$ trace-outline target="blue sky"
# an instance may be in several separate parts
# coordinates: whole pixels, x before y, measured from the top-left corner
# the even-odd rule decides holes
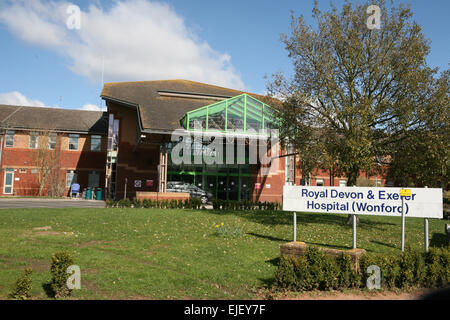
[[[0,103],[25,104],[40,106],[93,109],[101,104],[102,69],[105,81],[128,81],[182,78],[216,84],[257,93],[265,93],[265,76],[280,71],[290,74],[292,66],[280,38],[280,34],[289,32],[291,9],[297,15],[303,14],[308,24],[312,23],[311,12],[314,0],[230,0],[226,1],[206,0],[171,0],[156,2],[148,0],[96,1],[71,1],[82,10],[81,30],[70,30],[64,25],[69,15],[64,11],[70,3],[63,1],[3,1],[0,5],[0,39],[2,46],[0,53]],[[444,0],[400,1],[411,4],[415,20],[422,26],[424,35],[431,40],[431,52],[427,62],[433,67],[448,68],[450,47],[450,22],[447,16],[450,11],[450,1]],[[330,0],[319,0],[320,9],[327,10]],[[340,9],[343,2],[334,0],[334,4]]]

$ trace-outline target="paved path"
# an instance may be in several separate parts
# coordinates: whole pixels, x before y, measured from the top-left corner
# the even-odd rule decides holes
[[[57,199],[35,198],[0,198],[0,209],[5,208],[71,208],[75,207],[80,208],[105,208],[105,201],[90,200],[76,199]]]

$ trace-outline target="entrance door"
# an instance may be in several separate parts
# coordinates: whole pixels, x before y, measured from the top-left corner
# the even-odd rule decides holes
[[[215,199],[217,196],[216,192],[217,190],[217,176],[206,176],[207,179],[206,184],[206,191],[212,193]]]
[[[12,169],[7,169],[5,170],[4,189],[4,194],[13,194],[14,175],[14,170]]]
[[[236,176],[229,176],[228,185],[228,200],[237,201],[239,197],[239,185],[238,180],[240,179]]]
[[[219,199],[226,200],[227,198],[227,191],[228,187],[227,180],[227,176],[218,176],[217,193],[218,191],[217,198]]]

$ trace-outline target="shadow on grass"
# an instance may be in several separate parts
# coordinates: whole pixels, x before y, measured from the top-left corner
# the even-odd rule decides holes
[[[262,286],[263,288],[268,289],[274,288],[276,283],[275,281],[275,277],[270,277],[272,278],[259,278],[260,282],[261,280]],[[269,298],[264,298],[267,299]]]
[[[447,247],[448,245],[448,241],[446,235],[442,233],[433,233],[430,242],[430,247]]]
[[[370,240],[370,242],[380,245],[396,249],[398,249],[398,246],[392,244],[388,244],[380,241],[374,240]]]
[[[233,215],[256,223],[273,226],[278,225],[292,225],[293,221],[293,213],[285,211],[244,211],[222,210],[211,210],[210,213],[221,215],[227,214],[228,215]],[[325,214],[305,213],[299,212],[297,215],[297,224],[302,225],[315,224],[338,225],[350,228],[353,226],[347,224],[347,215],[343,214]],[[383,226],[395,226],[395,223],[369,220],[361,217],[358,226],[358,227],[363,229],[367,228],[380,230],[384,230]]]
[[[42,287],[43,289],[48,298],[53,298],[55,297],[55,293],[51,285],[51,282],[47,282],[42,285]]]
[[[278,257],[268,260],[265,261],[265,262],[277,267],[279,266],[280,261],[280,257]]]
[[[286,242],[291,241],[287,239],[283,239],[266,235],[256,234],[258,233],[249,232],[248,235],[251,235],[259,238],[266,239],[271,241],[282,242]]]

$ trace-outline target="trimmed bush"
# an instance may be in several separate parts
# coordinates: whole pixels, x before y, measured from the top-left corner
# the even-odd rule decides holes
[[[361,273],[356,273],[350,256],[344,253],[336,258],[327,255],[316,248],[308,247],[303,257],[281,257],[279,266],[275,274],[275,287],[299,291],[341,289],[358,287],[365,288],[367,280],[371,275],[365,272],[370,265],[377,265],[381,271],[381,287],[391,289],[397,288],[401,289],[417,287],[424,288],[433,288],[449,286],[450,280],[450,250],[446,248],[431,248],[428,253],[410,250],[397,254],[367,254],[361,257],[360,263]]]
[[[30,268],[26,268],[16,281],[9,295],[10,298],[15,299],[21,300],[25,300],[30,297],[30,293],[32,286],[32,269]]]
[[[67,280],[70,276],[67,272],[67,268],[74,263],[72,256],[66,251],[56,252],[52,257],[50,271],[52,276],[51,287],[53,291],[55,298],[61,297],[65,297],[71,294],[71,290],[67,286]]]
[[[336,258],[327,255],[318,249],[313,247],[307,247],[304,257],[281,257],[279,266],[275,276],[275,283],[278,287],[291,289],[297,291],[323,290],[342,289],[358,286],[359,282],[359,277],[353,269],[351,259],[347,254],[343,253],[340,257]]]

